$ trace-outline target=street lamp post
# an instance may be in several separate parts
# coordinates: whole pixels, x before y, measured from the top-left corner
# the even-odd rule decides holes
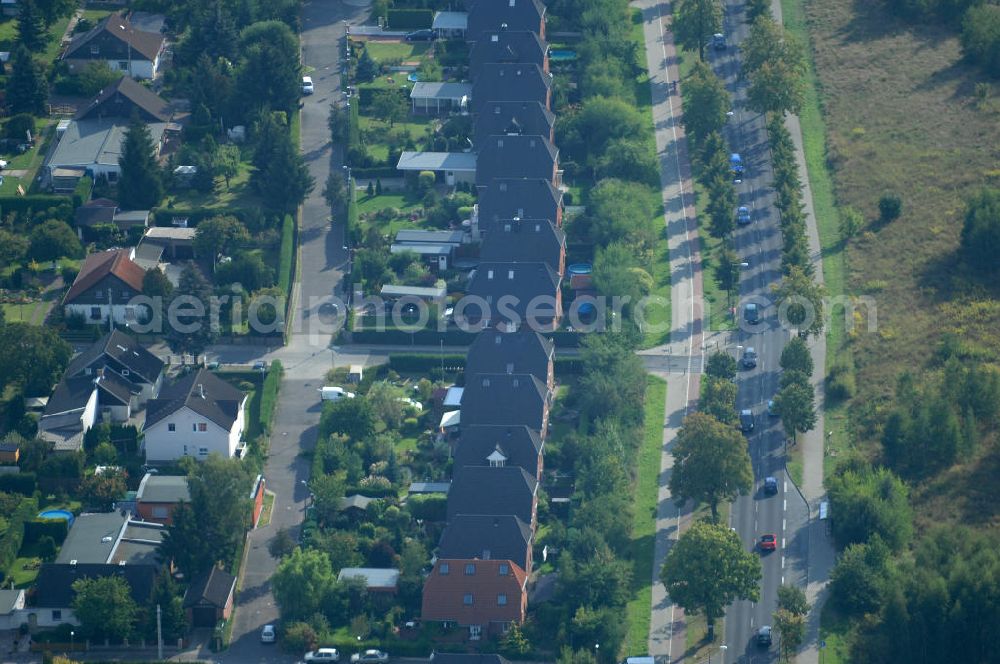
[[[71,629],[70,633],[71,637],[71,651],[75,651],[75,631]]]

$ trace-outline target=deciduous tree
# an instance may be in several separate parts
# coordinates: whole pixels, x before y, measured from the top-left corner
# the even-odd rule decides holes
[[[53,388],[66,368],[73,353],[72,348],[60,337],[54,328],[19,322],[9,322],[0,328],[0,383],[7,385],[14,383],[19,384],[25,396],[42,396],[50,394]]]
[[[212,319],[212,288],[197,266],[189,264],[182,271],[178,286],[174,291],[164,322],[166,326],[166,339],[173,352],[198,355],[218,338],[219,332],[218,325]]]
[[[793,337],[784,347],[781,354],[779,363],[781,368],[787,371],[792,370],[799,371],[806,375],[811,377],[814,369],[814,365],[812,357],[808,347],[803,339],[799,337]]]
[[[706,375],[731,381],[735,379],[738,371],[737,360],[727,352],[717,351],[710,355],[707,362],[705,371]]]
[[[108,638],[117,642],[129,637],[133,632],[139,616],[139,609],[132,597],[129,584],[125,579],[116,575],[102,577],[79,579],[73,583],[74,598],[73,603],[74,614],[81,624],[81,628],[87,638],[98,640]]]
[[[669,483],[672,494],[678,502],[694,501],[709,503],[713,519],[718,519],[718,505],[721,500],[734,500],[737,496],[749,494],[753,483],[753,473],[745,439],[736,429],[721,422],[709,414],[697,412],[687,417],[676,438],[673,450],[674,466]]]
[[[967,203],[961,237],[961,245],[964,256],[971,267],[982,275],[990,276],[1000,270],[1000,206],[1000,189],[983,189],[973,196]]]
[[[779,315],[791,325],[799,329],[800,334],[817,334],[824,328],[824,309],[823,298],[825,294],[825,287],[815,282],[801,267],[791,267],[779,286],[775,291]]]
[[[762,576],[760,558],[745,549],[737,534],[723,525],[700,521],[694,523],[678,540],[667,555],[660,576],[672,600],[692,614],[705,614],[711,634],[716,619],[722,617],[727,606],[737,599],[755,601],[759,599],[759,583]]]
[[[330,560],[325,553],[312,549],[297,548],[280,562],[272,578],[272,585],[275,599],[281,608],[283,617],[289,619],[310,617],[319,610],[322,600],[337,585]]]
[[[783,426],[786,432],[795,441],[797,433],[811,430],[815,425],[817,420],[814,389],[807,381],[797,381],[782,388],[775,397],[776,412],[781,416]]]
[[[125,471],[118,469],[105,469],[102,473],[89,475],[84,478],[79,487],[79,492],[86,505],[97,507],[99,511],[108,511],[116,501],[124,498],[127,490]]]
[[[379,90],[373,93],[371,103],[371,111],[374,116],[382,120],[388,124],[390,128],[394,126],[395,122],[403,120],[406,116],[409,110],[406,100],[398,90],[392,89],[387,90]]]
[[[51,219],[32,229],[28,254],[29,258],[41,262],[53,261],[63,257],[78,258],[83,255],[83,247],[70,226],[61,220]]]
[[[675,9],[674,14],[673,29],[677,42],[686,49],[691,51],[698,50],[700,60],[704,60],[704,49],[714,34],[722,31],[722,7],[719,0],[682,0]]]
[[[722,131],[727,121],[727,113],[731,108],[731,100],[723,82],[716,76],[710,66],[702,61],[696,62],[684,84],[684,127],[696,144],[700,144],[710,133]]]

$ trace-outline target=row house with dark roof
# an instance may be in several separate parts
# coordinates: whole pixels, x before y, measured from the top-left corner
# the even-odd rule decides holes
[[[481,330],[468,351],[460,408],[461,425],[453,453],[453,475],[447,502],[447,522],[423,590],[422,618],[467,628],[469,641],[502,634],[525,619],[546,434],[554,386],[554,345],[539,332],[557,329],[561,315],[561,277],[565,261],[565,235],[562,231],[562,195],[559,189],[558,152],[553,144],[555,116],[550,112],[551,86],[545,37],[545,6],[537,0],[467,0],[466,34],[470,51],[478,197],[471,219],[472,239],[480,243],[480,262],[466,286],[466,301],[454,311],[455,321]]]

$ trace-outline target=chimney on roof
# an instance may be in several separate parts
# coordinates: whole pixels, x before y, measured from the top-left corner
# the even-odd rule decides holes
[[[199,383],[198,386],[198,390],[200,398],[205,399],[205,394],[204,385]]]

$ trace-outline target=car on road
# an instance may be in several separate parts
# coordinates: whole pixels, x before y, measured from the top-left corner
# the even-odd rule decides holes
[[[319,390],[322,401],[336,401],[345,398],[355,398],[355,393],[344,390],[344,388],[337,386],[326,386],[319,388]]]
[[[262,629],[260,637],[261,643],[268,644],[273,644],[276,640],[276,629],[274,624],[266,624]]]
[[[744,307],[744,321],[750,324],[755,324],[759,322],[759,306],[755,303],[751,302],[746,304]]]
[[[744,164],[740,154],[738,153],[732,153],[730,156],[730,167],[735,181],[740,182],[742,179],[744,172]]]
[[[410,32],[405,35],[405,40],[410,42],[417,41],[432,41],[435,37],[435,32],[431,29],[422,29]]]
[[[771,417],[775,417],[779,416],[777,404],[775,400],[772,399],[767,401],[767,415]]]
[[[744,368],[751,369],[757,367],[758,357],[756,350],[752,347],[747,347],[744,351],[741,359],[741,363]]]
[[[382,651],[373,649],[363,651],[363,653],[356,653],[351,656],[351,662],[388,662],[389,658],[388,654]]]
[[[756,642],[759,647],[767,648],[772,645],[772,630],[771,626],[762,626],[757,632],[755,639]]]
[[[777,494],[778,490],[778,481],[776,477],[772,476],[767,476],[764,481],[764,493],[768,495],[772,495]]]
[[[775,551],[777,547],[777,540],[776,535],[772,533],[761,535],[759,542],[759,547],[761,551]]]
[[[302,95],[312,95],[314,92],[314,86],[312,78],[309,76],[302,76]]]
[[[721,33],[714,33],[712,40],[712,45],[715,50],[724,50],[726,46],[725,36]]]
[[[736,220],[738,225],[747,225],[752,223],[752,219],[750,209],[746,206],[740,206],[737,210]]]
[[[741,431],[747,434],[751,433],[755,427],[754,416],[751,409],[742,409],[739,414],[739,422]]]
[[[305,662],[340,662],[340,654],[336,648],[319,648],[319,649],[312,651],[306,653],[303,660]]]

